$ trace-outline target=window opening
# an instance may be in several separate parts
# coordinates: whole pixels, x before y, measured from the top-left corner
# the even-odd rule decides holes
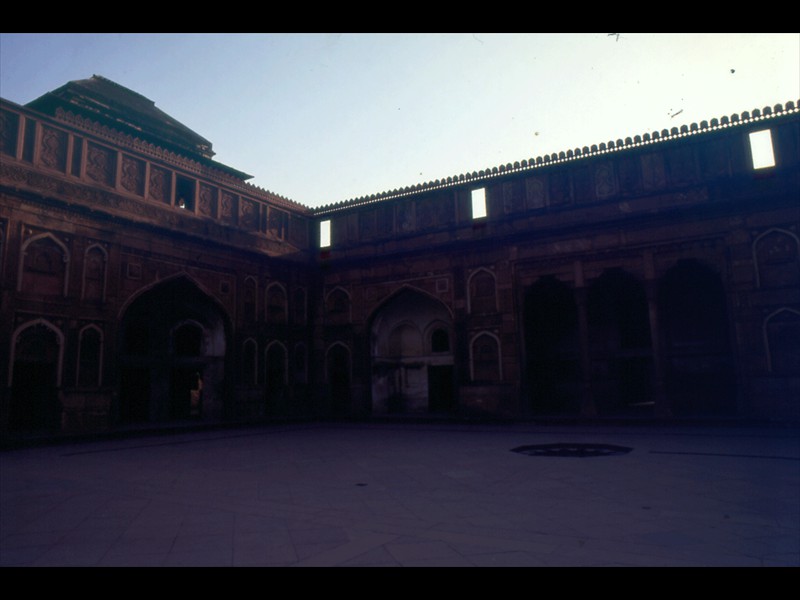
[[[750,133],[749,138],[754,169],[770,168],[775,166],[775,161],[771,133],[769,129]]]
[[[329,248],[331,244],[330,224],[330,220],[325,220],[320,223],[320,248]]]
[[[485,188],[472,190],[472,215],[473,219],[483,218],[487,216],[485,192]]]
[[[194,194],[195,183],[193,180],[185,178],[179,176],[176,181],[176,204],[179,208],[194,212],[194,203],[195,199]]]

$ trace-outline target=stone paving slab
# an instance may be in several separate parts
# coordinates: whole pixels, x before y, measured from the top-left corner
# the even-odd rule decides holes
[[[608,425],[307,424],[183,433],[0,451],[0,566],[345,566],[349,567],[442,566],[800,566],[800,431],[791,427]],[[529,456],[510,451],[518,446],[554,443],[609,444],[633,448],[625,455],[574,457]]]

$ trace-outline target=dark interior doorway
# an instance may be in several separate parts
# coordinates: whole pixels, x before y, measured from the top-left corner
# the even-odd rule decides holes
[[[659,310],[665,342],[666,384],[673,412],[678,415],[722,415],[735,413],[735,378],[729,342],[727,312],[724,288],[718,274],[698,261],[688,259],[680,261],[666,273],[659,282],[658,293]]]
[[[429,413],[453,413],[455,405],[454,367],[450,365],[428,365],[428,387],[429,409]]]
[[[612,268],[604,271],[589,287],[587,304],[593,395],[599,413],[608,415],[639,414],[644,409],[653,411],[653,361],[648,304],[644,285],[637,277],[620,268]]]
[[[57,431],[60,427],[61,410],[57,388],[59,343],[56,333],[45,325],[37,324],[22,331],[16,341],[9,418],[9,429],[13,431],[34,431],[38,430]]]
[[[577,308],[573,289],[551,275],[541,278],[528,289],[525,299],[524,319],[527,366],[526,376],[532,412],[542,414],[578,414],[580,407],[581,379]]]
[[[179,277],[162,283],[143,293],[133,301],[126,311],[121,323],[120,380],[118,415],[122,423],[161,422],[191,418],[212,419],[222,418],[225,387],[227,332],[227,319],[217,304],[192,281],[185,277]]]

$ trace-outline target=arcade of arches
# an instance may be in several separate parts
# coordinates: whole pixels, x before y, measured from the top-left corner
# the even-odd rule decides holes
[[[524,306],[524,320],[529,398],[532,412],[543,414],[573,414],[630,415],[666,412],[678,415],[732,415],[736,410],[725,295],[719,275],[698,261],[681,259],[656,282],[643,282],[621,268],[607,269],[586,287],[574,289],[553,276],[544,276],[527,288]]]

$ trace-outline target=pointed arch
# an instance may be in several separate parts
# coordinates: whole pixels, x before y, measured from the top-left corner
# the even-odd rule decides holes
[[[141,288],[123,304],[119,321],[119,388],[117,413],[123,422],[155,422],[196,417],[205,420],[220,420],[224,412],[230,378],[225,376],[228,365],[227,351],[232,333],[232,325],[226,310],[217,299],[186,273],[181,272]]]
[[[424,342],[427,353],[434,354],[450,352],[452,348],[452,333],[450,325],[445,321],[437,319],[428,324],[424,333]]]
[[[278,340],[273,340],[266,345],[265,352],[265,384],[268,388],[284,388],[288,383],[288,352],[284,343]]]
[[[288,304],[286,288],[281,282],[272,282],[266,287],[265,294],[265,301],[266,319],[267,323],[276,324],[282,324],[287,322],[288,314]]]
[[[483,331],[474,335],[469,343],[470,363],[470,375],[472,381],[481,382],[496,382],[503,381],[501,347],[499,338],[491,332]]]
[[[800,311],[793,308],[782,307],[769,314],[764,320],[762,329],[767,361],[767,370],[777,375],[790,375],[797,376],[800,371]]]
[[[657,297],[661,336],[664,351],[665,371],[665,383],[674,414],[693,415],[730,414],[736,411],[734,368],[733,357],[731,352],[727,297],[723,280],[718,270],[701,260],[688,258],[679,260],[657,281]]]
[[[468,280],[468,312],[471,314],[488,313],[497,312],[498,308],[496,285],[496,276],[492,271],[484,267],[480,267],[470,274]]]
[[[350,322],[352,318],[351,308],[352,304],[350,294],[346,289],[341,286],[336,286],[328,292],[325,297],[325,309],[326,321],[331,324],[345,324]]]
[[[335,368],[332,372],[332,367],[338,366],[335,359],[337,353],[347,357],[347,360],[343,363],[337,363],[340,364],[346,364],[347,368],[344,374],[349,378],[351,375],[352,364],[351,357],[351,350],[344,342],[336,341],[328,346],[325,353],[326,379],[327,383],[331,383],[331,372],[336,373]]]
[[[204,285],[186,271],[180,271],[157,280],[143,286],[138,289],[125,300],[120,307],[118,314],[118,320],[122,320],[131,305],[141,299],[143,296],[160,288],[166,288],[172,286],[187,286],[200,293],[214,306],[215,310],[219,311],[223,317],[227,328],[232,322],[230,315],[224,304]]]
[[[91,244],[84,253],[81,296],[83,300],[96,301],[101,303],[105,301],[106,293],[108,254],[101,244]]]
[[[68,293],[69,269],[71,255],[67,246],[52,233],[48,232],[31,236],[22,244],[19,261],[17,291],[34,290],[38,293],[46,295],[61,295],[66,297]]]
[[[38,327],[42,327],[52,332],[56,337],[58,348],[56,379],[56,386],[61,387],[64,346],[64,335],[59,328],[49,321],[43,318],[38,318],[31,321],[24,323],[17,327],[12,335],[11,353],[9,364],[9,386],[13,385],[13,366],[16,358],[18,342],[22,334],[31,328]]]
[[[206,353],[206,330],[203,324],[192,318],[186,318],[177,322],[171,327],[169,338],[170,343],[169,347],[171,356],[200,356]]]
[[[757,287],[762,288],[794,286],[800,285],[800,239],[791,231],[779,228],[771,228],[758,236],[753,242],[752,251]]]
[[[578,414],[580,407],[580,396],[582,371],[580,362],[581,352],[578,303],[575,289],[553,274],[541,276],[525,290],[523,302],[525,358],[525,375],[531,410],[543,414]]]
[[[441,305],[441,308],[445,310],[447,316],[443,319],[447,322],[451,322],[454,317],[453,309],[435,295],[418,287],[408,284],[403,284],[386,297],[375,307],[371,311],[366,321],[371,322],[376,319],[386,306],[396,302],[398,298],[406,296],[409,294],[425,298],[437,305]]]
[[[59,328],[46,319],[40,318],[24,323],[16,328],[12,336],[9,375],[10,401],[8,405],[8,427],[12,430],[38,430],[45,429],[56,432],[61,427],[62,407],[59,396],[62,379],[64,350],[64,335]]]
[[[449,307],[436,297],[412,286],[402,286],[379,305],[370,317],[371,404],[372,414],[450,412],[456,409],[454,343],[449,339],[453,331],[453,316]],[[444,332],[450,347],[446,351],[443,344],[434,352],[432,336],[434,331]]]

